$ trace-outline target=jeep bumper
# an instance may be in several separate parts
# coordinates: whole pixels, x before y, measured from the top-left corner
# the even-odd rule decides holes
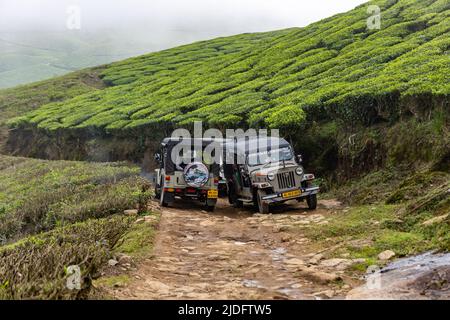
[[[285,192],[276,193],[264,196],[263,200],[269,203],[281,202],[289,200],[304,198],[308,196],[316,194],[320,191],[320,187],[311,187],[309,188],[305,188],[300,189],[300,190],[301,191],[299,195],[287,196],[283,196],[284,194],[295,191],[299,190],[299,189],[296,189]]]

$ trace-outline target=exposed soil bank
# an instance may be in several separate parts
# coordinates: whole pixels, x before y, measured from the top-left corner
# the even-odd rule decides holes
[[[302,128],[280,133],[293,143],[296,152],[303,154],[307,169],[326,179],[327,183],[341,183],[369,172],[389,166],[394,167],[404,164],[414,167],[424,163],[439,163],[444,161],[450,147],[449,112],[441,110],[424,118],[410,117],[405,120],[392,123],[383,121],[367,126],[355,122],[340,120],[319,120],[310,119]],[[147,172],[155,167],[153,156],[163,138],[172,134],[173,127],[162,125],[138,129],[132,129],[106,133],[101,130],[90,128],[50,131],[27,125],[23,125],[10,131],[6,151],[13,155],[55,160],[107,161],[129,161],[140,164]]]
[[[155,164],[153,160],[153,155],[158,148],[162,139],[166,136],[164,131],[160,131],[152,130],[152,133],[141,132],[134,135],[119,135],[105,134],[94,130],[88,131],[81,130],[66,132],[67,131],[47,132],[44,130],[33,128],[22,128],[11,130],[7,144],[5,148],[8,153],[15,156],[23,156],[51,160],[69,160],[103,162],[107,162],[128,161],[142,165],[147,170],[152,169]]]

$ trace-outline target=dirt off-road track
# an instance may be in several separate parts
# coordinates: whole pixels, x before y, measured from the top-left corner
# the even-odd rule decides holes
[[[236,209],[228,205],[224,200],[220,200],[215,213],[207,213],[196,203],[188,204],[180,201],[171,208],[163,208],[152,257],[141,262],[131,274],[131,282],[125,286],[114,289],[112,295],[118,299],[303,299],[344,298],[347,285],[342,288],[335,266],[323,267],[318,266],[317,252],[308,252],[305,248],[309,240],[298,233],[290,233],[286,230],[302,224],[327,223],[326,216],[340,204],[334,201],[320,201],[317,211],[308,211],[303,203],[292,202],[275,209],[272,215],[257,215],[253,208]]]

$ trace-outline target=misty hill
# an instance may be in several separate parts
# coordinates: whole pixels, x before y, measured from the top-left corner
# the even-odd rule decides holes
[[[8,32],[0,30],[0,88],[8,88],[23,84],[34,82],[62,75],[77,70],[120,60],[150,52],[156,51],[195,41],[197,39],[206,39],[210,33],[193,30],[185,33],[181,30],[170,30],[166,32],[149,36],[148,30],[137,29],[137,27],[127,27],[126,31],[103,29],[87,32],[74,30],[56,31],[45,30],[33,31],[14,30]]]
[[[160,123],[174,122],[185,125],[201,118],[213,125],[257,124],[279,127],[299,124],[304,117],[302,108],[328,107],[340,112],[355,112],[355,116],[361,118],[367,112],[372,117],[375,110],[390,105],[383,112],[398,113],[397,107],[410,98],[421,94],[446,95],[450,91],[449,36],[449,1],[390,1],[382,1],[383,25],[381,30],[368,31],[366,27],[367,4],[346,14],[342,14],[301,29],[288,30],[266,34],[237,36],[198,43],[132,59],[109,66],[101,74],[103,81],[112,88],[84,95],[63,103],[48,104],[22,118],[27,122],[49,130],[91,127],[108,130],[118,130]]]
[[[177,126],[189,126],[197,119],[219,128],[256,126],[280,128],[284,133],[294,137],[311,158],[318,159],[317,169],[332,168],[342,161],[358,171],[383,165],[390,161],[404,161],[397,158],[405,154],[405,150],[387,149],[397,154],[390,155],[385,151],[386,133],[370,140],[373,145],[365,146],[368,140],[361,137],[361,145],[348,138],[350,130],[358,130],[358,126],[377,128],[378,124],[392,125],[400,120],[429,121],[437,114],[433,127],[445,130],[450,86],[450,37],[450,4],[444,0],[387,0],[375,2],[382,10],[382,29],[367,30],[367,3],[347,13],[337,15],[301,29],[296,28],[266,33],[246,34],[196,43],[142,56],[45,82],[0,92],[0,105],[3,111],[29,108],[37,108],[10,123],[12,130],[8,148],[10,152],[53,159],[133,160],[140,161],[149,150],[153,150],[158,140]],[[446,149],[433,142],[410,152],[418,159],[429,161]],[[319,136],[331,143],[328,147],[323,141],[305,141]],[[362,151],[370,153],[358,161]],[[352,141],[352,146],[344,146],[345,141]]]

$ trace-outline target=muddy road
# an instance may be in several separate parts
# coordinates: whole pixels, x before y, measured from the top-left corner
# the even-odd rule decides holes
[[[268,215],[255,214],[253,208],[238,209],[232,208],[222,199],[214,213],[206,213],[198,205],[179,202],[172,208],[163,208],[152,259],[143,260],[130,276],[132,281],[124,287],[114,289],[113,296],[119,299],[317,299],[344,298],[350,286],[342,280],[344,272],[339,270],[339,261],[322,261],[322,255],[307,250],[305,245],[310,241],[298,233],[294,235],[286,230],[300,224],[327,223],[326,216],[340,205],[335,201],[320,201],[317,211],[308,211],[304,203],[290,202],[275,210],[274,214]]]

